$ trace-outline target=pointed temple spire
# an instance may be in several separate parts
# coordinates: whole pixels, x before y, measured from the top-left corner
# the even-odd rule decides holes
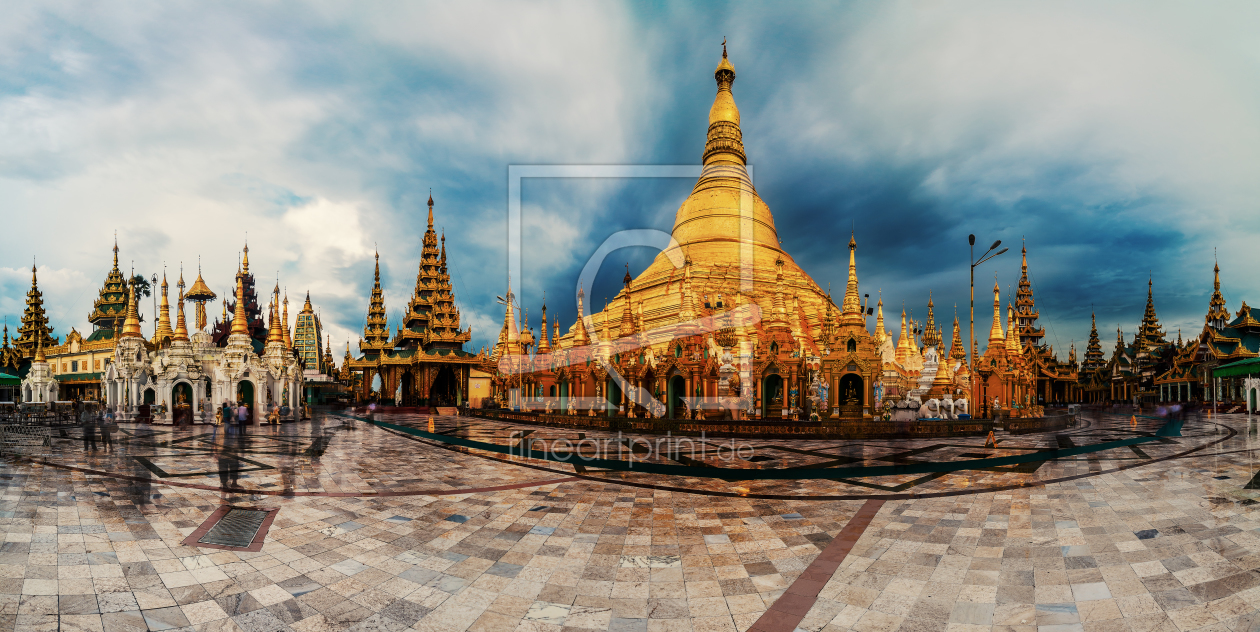
[[[283,302],[283,315],[281,325],[283,333],[286,349],[293,350],[293,342],[289,326],[288,307],[287,289],[285,290]]]
[[[249,336],[249,331],[245,307],[245,297],[244,274],[238,274],[235,305],[235,309],[231,324],[231,335],[242,335]]]
[[[631,283],[633,279],[629,271],[628,263],[627,262],[625,275],[623,278],[623,307],[621,319],[619,327],[618,336],[622,338],[634,335],[635,331],[635,326],[631,304]]]
[[[153,343],[157,345],[162,346],[174,337],[174,332],[171,326],[170,311],[170,305],[168,295],[168,284],[164,270],[161,285],[161,298],[158,315],[158,319],[155,331]]]
[[[928,314],[923,333],[923,347],[939,347],[942,341],[939,337],[934,316],[934,302],[930,293],[928,308]],[[941,350],[938,348],[938,355]]]
[[[865,325],[865,315],[862,308],[859,292],[859,286],[856,268],[855,252],[857,247],[855,235],[851,233],[851,238],[848,244],[849,254],[849,262],[846,289],[842,304],[841,324]]]
[[[1091,312],[1091,329],[1090,336],[1081,370],[1084,371],[1091,371],[1102,367],[1105,362],[1096,325],[1096,320],[1095,315]]]
[[[541,311],[541,317],[540,334],[537,347],[537,351],[544,354],[549,353],[551,349],[551,345],[548,339],[549,334],[545,300],[545,293]]]
[[[1005,336],[1003,332],[1000,302],[1000,287],[995,279],[995,285],[993,291],[994,295],[993,312],[993,320],[989,338],[988,346],[995,349],[1005,346]]]
[[[1148,351],[1166,344],[1164,333],[1157,317],[1153,303],[1153,277],[1148,282],[1148,298],[1143,318],[1135,342],[1139,351]]]
[[[1021,277],[1019,281],[1016,302],[1017,329],[1020,347],[1025,347],[1030,344],[1034,346],[1040,346],[1045,333],[1044,327],[1037,327],[1037,321],[1039,314],[1036,309],[1028,273],[1027,252],[1026,247],[1022,247]]]
[[[129,283],[127,294],[127,310],[120,338],[142,338],[141,328],[139,322],[137,307],[138,298],[137,294],[138,288],[133,276]]]
[[[440,240],[434,226],[434,203],[431,191],[428,200],[428,214],[427,227],[422,240],[422,252],[417,274],[415,290],[407,305],[402,324],[393,343],[394,348],[407,349],[459,349],[471,339],[471,331],[461,329],[459,310],[455,305],[447,263],[444,234]]]
[[[109,272],[94,304],[93,310],[88,317],[88,321],[93,325],[94,332],[103,330],[108,331],[118,329],[125,317],[127,301],[127,292],[126,281],[118,266],[118,246],[116,238],[113,250],[113,266]]]
[[[584,288],[580,283],[577,299],[577,319],[575,323],[573,344],[576,346],[585,346],[589,344],[589,337],[586,330],[584,315]]]
[[[1218,331],[1225,328],[1230,319],[1230,314],[1226,307],[1226,302],[1220,290],[1219,265],[1217,262],[1214,266],[1214,290],[1210,300],[1208,313],[1205,317],[1205,321],[1207,325]]]
[[[959,319],[956,314],[954,322],[953,332],[950,349],[949,357],[955,360],[964,361],[966,358],[966,351],[962,339]]]
[[[360,344],[360,352],[370,350],[378,352],[392,346],[389,342],[389,328],[384,299],[380,281],[379,251],[375,255],[374,284],[371,292],[364,332],[364,337]]]
[[[874,340],[877,347],[883,345],[884,341],[888,339],[888,334],[885,328],[885,324],[883,311],[882,294],[877,302],[877,311],[876,326],[874,336]]]
[[[40,345],[49,346],[56,346],[59,342],[50,335],[54,328],[49,326],[41,291],[38,287],[37,276],[37,269],[33,262],[31,288],[27,294],[26,305],[18,331],[20,335],[14,341],[15,348],[25,357],[32,357]]]
[[[185,315],[184,294],[185,285],[182,273],[182,263],[181,265],[180,276],[177,283],[178,292],[177,301],[177,319],[175,328],[172,339],[173,342],[188,342],[189,338]]]
[[[1006,348],[1009,354],[1018,354],[1020,350],[1020,343],[1018,333],[1018,326],[1013,305],[1008,302],[1008,308],[1007,312],[1008,316],[1006,343]]]

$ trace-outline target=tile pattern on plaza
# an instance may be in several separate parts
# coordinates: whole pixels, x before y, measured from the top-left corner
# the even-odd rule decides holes
[[[359,423],[353,431],[330,419],[256,431],[240,447],[241,455],[266,467],[239,474],[242,488],[360,494],[441,488],[452,495],[368,496],[228,495],[217,490],[220,455],[206,430],[136,429],[110,452],[85,453],[74,439],[56,439],[47,463],[0,461],[0,630],[404,630],[746,630],[771,606],[845,526],[862,500],[816,500],[839,489],[879,495],[883,490],[835,481],[681,481],[638,473],[627,475],[646,488],[621,485],[605,471],[567,482],[485,491],[486,487],[551,480],[574,470],[553,464],[550,472],[414,441]],[[1208,446],[1180,458],[1149,464],[1128,448],[1088,459],[1049,461],[1023,472],[958,472],[919,485],[975,493],[946,497],[888,498],[799,625],[804,630],[1069,632],[1173,630],[1251,631],[1260,625],[1260,491],[1244,489],[1256,471],[1256,424],[1238,416],[1187,422],[1183,437],[1142,446],[1151,459]],[[223,502],[281,508],[260,553],[230,552],[180,545]],[[935,442],[954,445],[960,459],[978,442],[952,439],[863,447],[863,463]],[[1031,484],[1021,489],[985,493],[988,477],[999,475]],[[803,448],[853,456],[854,447],[818,445]],[[1127,418],[1101,419],[1093,427],[1131,428]],[[1043,446],[1057,440],[1037,435],[1010,439]],[[773,499],[740,497],[754,487],[779,495]],[[655,490],[652,486],[727,493],[735,496]],[[165,479],[135,456],[161,465]],[[165,454],[210,455],[199,462]],[[1042,485],[1036,483],[1077,474],[1084,477]],[[811,442],[773,442],[790,449]]]

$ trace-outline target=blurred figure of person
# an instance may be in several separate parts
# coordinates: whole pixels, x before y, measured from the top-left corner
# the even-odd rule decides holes
[[[96,413],[97,419],[99,423],[103,447],[106,451],[111,452],[113,447],[112,434],[117,430],[112,409],[106,409],[105,414]]]
[[[83,431],[83,444],[85,453],[89,450],[89,445],[91,451],[97,451],[96,436],[97,422],[87,410],[80,413],[80,421]]]

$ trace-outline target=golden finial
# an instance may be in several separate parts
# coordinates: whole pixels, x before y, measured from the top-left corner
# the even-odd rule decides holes
[[[243,249],[242,268],[242,273],[248,274],[249,270],[249,266],[248,253],[249,252],[247,239]]]

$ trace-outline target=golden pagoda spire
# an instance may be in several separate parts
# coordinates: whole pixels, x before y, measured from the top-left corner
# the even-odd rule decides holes
[[[243,273],[238,273],[237,278],[237,283],[235,307],[230,335],[235,335],[239,334],[247,336],[249,335],[248,325],[246,321],[246,315],[244,303],[244,288]]]
[[[736,76],[734,68],[728,59],[724,40],[722,58],[715,71],[714,76],[717,83],[717,91],[709,116],[709,127],[705,149],[702,159],[704,166],[720,162],[746,165],[746,158],[742,141],[742,132],[740,128],[740,116],[731,89]]]
[[[949,357],[956,360],[965,360],[966,356],[966,350],[963,345],[959,320],[956,313],[954,324],[953,333]]]
[[[294,348],[289,326],[288,309],[287,288],[283,300],[283,312],[282,327],[286,349],[292,350]]]
[[[269,345],[273,343],[284,344],[284,336],[281,330],[279,319],[280,312],[279,301],[279,287],[278,280],[273,293],[273,299],[270,303],[268,310],[269,324],[268,336],[266,342]]]
[[[427,203],[428,207],[428,229],[432,230],[434,223],[434,219],[433,211],[434,203],[431,190],[430,191],[428,201]]]
[[[930,292],[928,307],[928,312],[927,321],[924,327],[923,343],[925,347],[935,347],[939,347],[942,341],[939,336],[934,316],[934,300]],[[939,358],[941,355],[941,348],[937,348]]]
[[[631,285],[632,279],[627,262],[625,275],[623,279],[624,288],[623,297],[624,304],[618,333],[619,337],[627,337],[635,334],[635,329],[631,304]]]
[[[1218,263],[1214,263],[1214,290],[1209,303],[1209,310],[1205,318],[1206,324],[1217,330],[1223,329],[1229,321],[1229,312],[1226,307],[1226,302],[1220,290],[1220,280],[1219,275],[1220,269]]]
[[[1013,305],[1008,302],[1008,317],[1006,345],[1007,352],[1018,353],[1020,349],[1019,344],[1019,339],[1015,316],[1015,311]]]
[[[849,251],[849,263],[848,276],[845,295],[842,304],[841,324],[864,324],[865,322],[858,290],[858,281],[856,271],[855,255],[856,245],[855,235],[851,234],[851,238],[848,245]]]
[[[900,335],[895,350],[895,361],[904,366],[911,355],[910,351],[914,343],[910,340],[906,311],[903,306],[901,317]]]
[[[540,331],[540,338],[538,342],[537,349],[538,353],[549,353],[551,346],[548,338],[549,334],[545,300],[545,291],[543,297]]]
[[[305,302],[301,313],[313,313],[313,307],[311,303],[309,292],[309,289],[306,294]]]
[[[888,336],[885,326],[882,299],[882,291],[877,304],[877,312],[876,325],[874,337],[877,346],[881,346]]]
[[[584,316],[584,289],[580,283],[577,299],[577,320],[574,328],[575,332],[573,345],[577,346],[585,346],[589,344],[589,338],[587,334]]]
[[[154,344],[161,345],[163,341],[173,338],[174,332],[171,326],[170,311],[170,305],[168,295],[168,284],[164,270],[161,286],[161,298],[158,316],[158,321],[155,329]]]
[[[177,308],[177,320],[172,341],[188,342],[189,339],[186,321],[184,299],[184,294],[185,284],[182,275],[182,264],[181,267],[180,276],[177,285],[178,291]]]
[[[995,277],[993,312],[993,320],[991,330],[989,336],[989,347],[1004,346],[1005,338],[1003,331],[1000,304],[1000,288]]]
[[[136,287],[133,274],[127,289],[127,309],[122,331],[120,338],[142,338],[142,336],[137,309]]]
[[[239,273],[245,274],[249,274],[248,244],[246,240],[243,250],[242,268]]]
[[[42,337],[37,340],[37,345],[36,352],[34,358],[34,362],[47,362],[45,355],[43,351],[43,341]]]

